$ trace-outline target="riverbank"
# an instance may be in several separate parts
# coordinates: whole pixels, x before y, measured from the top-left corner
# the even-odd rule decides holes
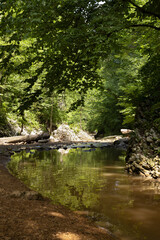
[[[23,149],[40,147],[47,150],[48,146],[58,148],[61,146],[65,147],[66,143],[49,143],[51,144],[9,145],[1,145],[0,148],[0,207],[1,216],[0,225],[1,226],[0,233],[0,239],[5,240],[23,240],[21,239],[30,240],[48,240],[52,239],[63,240],[101,240],[114,239],[107,230],[101,229],[95,226],[95,224],[91,222],[84,217],[75,213],[64,207],[59,205],[53,205],[49,199],[45,199],[41,196],[35,193],[29,189],[19,180],[10,174],[5,166],[10,159],[10,155],[15,151],[19,151]]]
[[[160,135],[157,131],[152,128],[150,130],[148,129],[141,131],[137,128],[134,132],[133,137],[131,138],[127,152],[126,163],[126,168],[127,172],[133,175],[140,175],[146,177],[150,177],[154,179],[160,179]]]

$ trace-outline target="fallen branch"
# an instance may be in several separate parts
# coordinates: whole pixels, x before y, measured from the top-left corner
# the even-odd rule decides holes
[[[30,135],[22,136],[18,136],[3,138],[0,139],[0,142],[7,143],[15,143],[24,142],[28,143],[34,141],[36,141],[44,139],[49,139],[50,136],[49,133],[41,133],[43,134]]]

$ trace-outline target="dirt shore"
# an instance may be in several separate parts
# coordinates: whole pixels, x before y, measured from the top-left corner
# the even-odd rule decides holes
[[[91,222],[84,217],[75,213],[64,207],[59,205],[53,205],[49,199],[27,197],[25,196],[30,196],[31,190],[26,187],[21,181],[17,179],[9,173],[7,169],[4,165],[9,159],[9,155],[8,148],[10,151],[13,146],[0,146],[0,152],[1,150],[0,159],[0,240],[51,240],[55,239],[60,240],[110,240],[114,238],[106,230],[98,228]]]

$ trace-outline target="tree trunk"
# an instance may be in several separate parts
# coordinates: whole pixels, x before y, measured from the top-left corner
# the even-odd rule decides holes
[[[13,143],[24,142],[28,143],[32,141],[36,141],[44,139],[48,139],[50,137],[49,133],[44,133],[42,134],[30,135],[22,136],[18,136],[3,138],[0,139],[0,142],[7,143]]]
[[[50,120],[50,129],[49,131],[51,136],[52,133],[52,129],[53,121],[53,99],[52,101],[51,105],[52,103],[51,107]]]

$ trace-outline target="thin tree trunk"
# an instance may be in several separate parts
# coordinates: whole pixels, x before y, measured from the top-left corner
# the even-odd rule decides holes
[[[51,136],[52,132],[53,120],[53,98],[52,100],[51,107],[50,120],[50,130],[49,131]]]

